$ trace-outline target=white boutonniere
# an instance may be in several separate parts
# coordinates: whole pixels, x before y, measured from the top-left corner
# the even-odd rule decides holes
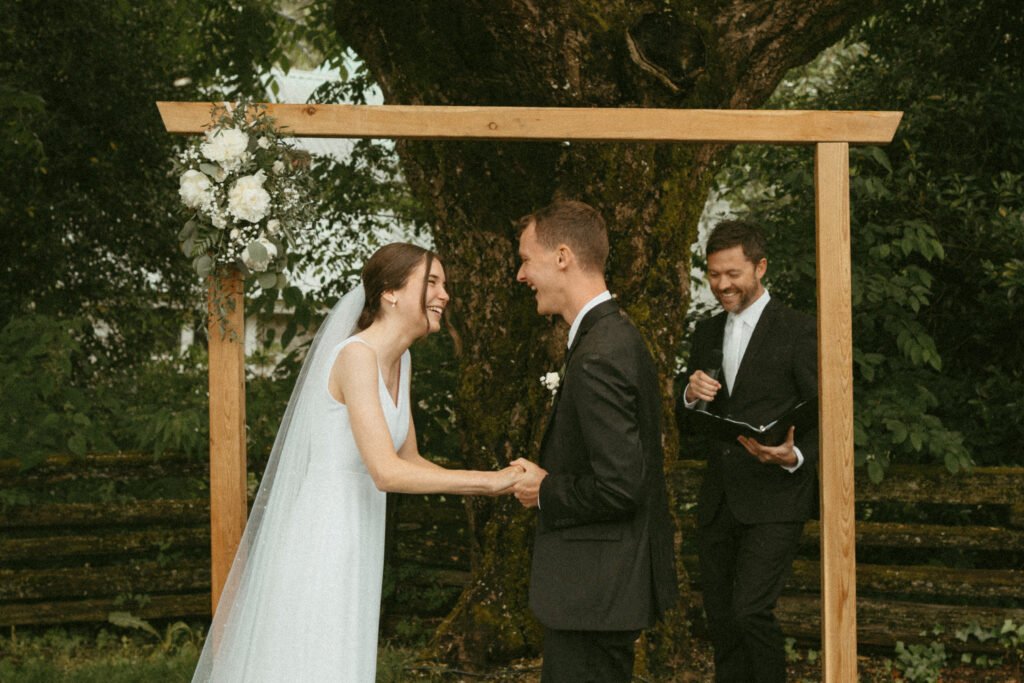
[[[540,378],[540,381],[543,386],[550,391],[553,397],[557,393],[561,379],[561,374],[557,372],[549,372]]]

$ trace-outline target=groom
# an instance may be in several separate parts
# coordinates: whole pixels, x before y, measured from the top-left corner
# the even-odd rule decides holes
[[[522,218],[519,252],[522,262],[516,279],[535,290],[538,314],[561,316],[570,326],[566,359],[540,449],[539,465],[523,458],[515,461],[527,471],[515,488],[516,498],[527,508],[539,507],[530,584],[530,606],[545,629],[542,683],[625,682],[631,680],[635,640],[675,602],[677,595],[672,532],[662,460],[660,391],[652,355],[636,328],[621,315],[606,286],[603,273],[609,249],[604,221],[592,207],[580,202],[562,201]]]

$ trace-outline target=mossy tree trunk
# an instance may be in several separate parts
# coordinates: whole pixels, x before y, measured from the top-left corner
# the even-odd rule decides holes
[[[435,241],[452,285],[451,316],[462,343],[456,406],[465,458],[470,467],[493,468],[519,456],[535,457],[549,399],[537,378],[560,365],[566,327],[537,315],[531,291],[514,281],[518,264],[515,219],[558,198],[581,199],[600,209],[608,224],[612,248],[607,278],[613,294],[647,339],[661,372],[666,460],[670,468],[678,441],[673,422],[672,372],[689,298],[690,251],[711,179],[729,150],[719,145],[403,141],[397,148],[409,184],[432,213]],[[886,0],[834,0],[757,2],[618,0],[539,2],[535,0],[335,0],[335,19],[342,37],[365,60],[390,104],[703,108],[755,108],[767,98],[788,68],[805,62],[843,35],[853,22]],[[540,633],[525,604],[534,517],[508,499],[469,501],[475,548],[472,581],[432,643],[435,655],[480,667],[536,650]]]

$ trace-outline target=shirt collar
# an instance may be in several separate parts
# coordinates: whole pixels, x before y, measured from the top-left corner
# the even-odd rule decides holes
[[[589,311],[598,305],[604,302],[612,299],[610,292],[607,290],[596,296],[583,306],[575,318],[570,328],[567,344],[567,347],[571,347],[582,320]]]
[[[729,313],[728,318],[735,323],[741,323],[746,324],[753,328],[756,326],[762,314],[770,299],[769,292],[765,289],[760,297],[745,309],[737,314]]]

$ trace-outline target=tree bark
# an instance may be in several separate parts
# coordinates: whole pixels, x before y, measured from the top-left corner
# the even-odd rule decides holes
[[[402,141],[396,145],[409,185],[432,214],[435,242],[452,284],[451,318],[462,343],[456,410],[467,466],[490,469],[519,456],[535,457],[548,397],[537,378],[559,365],[567,328],[558,321],[538,318],[530,292],[514,282],[517,263],[516,218],[560,198],[582,199],[600,210],[608,223],[611,251],[607,275],[610,289],[648,341],[662,377],[666,463],[670,470],[677,450],[672,375],[690,294],[690,250],[712,178],[729,150],[720,145]],[[596,2],[537,2],[533,0],[453,0],[418,2],[335,0],[335,21],[341,36],[365,60],[389,104],[705,108],[753,108],[762,104],[788,69],[809,60],[885,0],[682,2],[603,0]],[[540,633],[525,604],[534,517],[509,500],[472,500],[468,505],[475,541],[473,580],[432,643],[433,654],[469,666],[481,666],[537,651]],[[669,637],[652,639],[667,646],[681,642],[684,602]],[[670,656],[669,647],[649,656],[654,663]],[[689,584],[681,566],[680,585]]]

